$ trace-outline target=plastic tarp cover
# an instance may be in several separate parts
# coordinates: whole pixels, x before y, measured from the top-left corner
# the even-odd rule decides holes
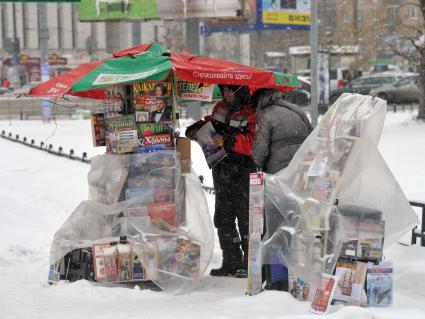
[[[357,226],[362,223],[358,228],[369,226],[368,238],[382,237],[385,247],[392,244],[418,223],[418,219],[401,189],[384,160],[377,147],[379,142],[387,109],[386,102],[382,99],[356,94],[343,94],[333,105],[323,117],[320,123],[302,145],[287,168],[274,175],[266,175],[265,190],[265,199],[266,231],[262,241],[263,260],[265,264],[278,263],[285,264],[293,275],[317,285],[321,273],[332,273],[341,251],[341,246],[352,238]],[[373,217],[382,220],[382,231],[379,224],[373,224]]]
[[[125,236],[133,251],[139,256],[147,256],[146,252],[150,252],[149,260],[144,260],[149,274],[147,279],[154,282],[165,291],[172,293],[187,292],[194,288],[208,266],[212,256],[214,239],[214,233],[206,199],[199,179],[194,173],[181,174],[180,167],[179,153],[172,151],[159,151],[161,152],[120,155],[103,155],[93,158],[88,176],[89,188],[89,200],[83,201],[75,210],[56,233],[51,247],[50,260],[51,265],[56,263],[69,252],[78,248],[91,248],[96,244],[119,242],[121,236]],[[187,252],[193,260],[188,261],[184,256]]]

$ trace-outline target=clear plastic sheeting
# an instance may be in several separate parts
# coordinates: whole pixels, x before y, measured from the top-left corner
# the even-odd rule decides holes
[[[403,234],[414,227],[418,220],[403,192],[387,166],[377,147],[381,134],[387,109],[385,100],[357,94],[343,94],[333,105],[323,117],[320,123],[299,149],[288,167],[274,175],[266,175],[265,196],[266,231],[263,240],[264,264],[282,263],[287,266],[292,276],[306,280],[316,286],[320,278],[320,273],[332,273],[340,254],[358,255],[370,260],[379,255],[379,244],[382,251],[382,240],[386,247],[393,243]],[[354,237],[357,241],[356,248],[350,248],[350,242]]]
[[[58,264],[65,255],[75,249],[92,249],[94,268],[97,281],[108,282],[122,282],[142,280],[151,280],[164,290],[171,293],[186,292],[196,287],[197,280],[201,278],[210,262],[213,250],[214,234],[205,196],[198,177],[192,173],[181,175],[179,153],[172,151],[121,155],[102,155],[94,158],[88,175],[89,187],[89,200],[83,201],[55,234],[51,250],[50,265]],[[117,262],[116,272],[108,271],[109,261]],[[132,264],[133,274],[131,268],[126,264]]]

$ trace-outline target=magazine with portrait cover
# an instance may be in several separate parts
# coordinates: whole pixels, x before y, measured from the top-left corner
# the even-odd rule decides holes
[[[211,122],[207,122],[197,131],[196,136],[196,140],[201,147],[208,165],[210,169],[226,157],[226,152],[223,147],[215,144],[212,138],[217,134]]]
[[[133,100],[137,122],[173,122],[173,114],[172,83],[169,81],[145,81],[143,82],[133,84],[133,90],[134,100]]]

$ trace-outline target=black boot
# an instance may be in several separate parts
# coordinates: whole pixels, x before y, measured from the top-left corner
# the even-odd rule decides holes
[[[211,276],[234,276],[237,271],[237,270],[241,269],[242,265],[242,255],[240,249],[238,248],[239,249],[235,249],[231,252],[223,251],[223,260],[221,268],[213,269],[209,272]]]

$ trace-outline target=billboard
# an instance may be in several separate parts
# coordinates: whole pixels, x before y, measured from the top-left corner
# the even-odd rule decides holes
[[[299,25],[310,26],[310,0],[262,0],[262,24],[274,24],[295,25]]]
[[[239,0],[139,0],[81,0],[80,4],[79,15],[80,21],[128,20],[165,19],[205,18],[212,17],[236,17],[238,10],[241,10],[241,5]]]

